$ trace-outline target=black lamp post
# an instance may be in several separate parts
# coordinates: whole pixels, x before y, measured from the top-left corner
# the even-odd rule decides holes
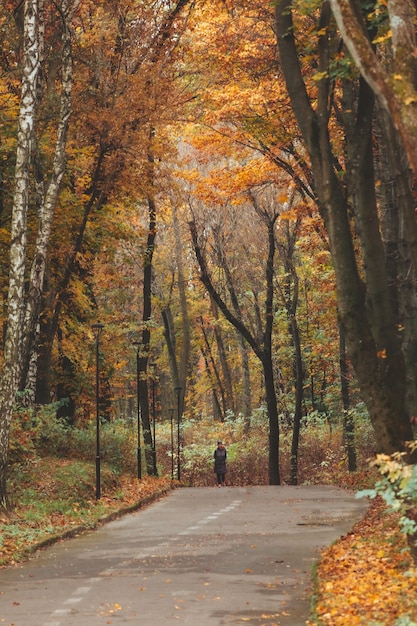
[[[100,323],[92,324],[92,328],[95,335],[96,363],[96,500],[100,499],[100,425],[99,406],[100,390],[99,367],[99,344],[100,334],[105,325]]]
[[[171,479],[173,482],[174,478],[174,423],[173,421],[174,409],[172,408],[169,409],[170,413],[170,417],[171,435]]]
[[[180,457],[181,443],[180,434],[181,412],[181,395],[182,387],[175,387],[175,391],[177,395],[177,475],[178,481],[180,481],[181,475],[181,464]]]
[[[137,347],[136,354],[136,371],[137,393],[137,476],[140,481],[142,477],[141,445],[141,421],[140,398],[140,363],[139,365],[140,354],[139,350],[140,344],[139,342],[133,342],[133,345]]]
[[[154,476],[157,476],[156,447],[156,408],[155,385],[155,368],[152,363],[151,379],[152,399],[152,450],[153,466]]]

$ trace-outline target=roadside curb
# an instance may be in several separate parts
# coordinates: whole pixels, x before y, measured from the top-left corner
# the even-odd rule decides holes
[[[40,550],[48,547],[56,543],[96,529],[104,524],[119,518],[125,515],[136,511],[148,505],[165,496],[171,491],[177,487],[177,485],[171,484],[156,492],[139,500],[134,504],[124,508],[113,511],[107,515],[105,515],[90,524],[80,525],[66,530],[61,533],[55,534],[26,548],[22,553],[23,556],[29,556]]]

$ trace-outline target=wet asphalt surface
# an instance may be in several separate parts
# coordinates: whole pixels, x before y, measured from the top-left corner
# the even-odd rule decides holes
[[[63,541],[37,553],[27,562],[15,567],[0,570],[0,625],[13,626],[103,626],[109,624],[216,626],[241,624],[273,626],[303,626],[310,614],[312,567],[322,549],[350,530],[365,512],[367,502],[355,499],[353,494],[333,487],[257,486],[253,487],[193,488],[175,490],[157,502],[73,539]]]

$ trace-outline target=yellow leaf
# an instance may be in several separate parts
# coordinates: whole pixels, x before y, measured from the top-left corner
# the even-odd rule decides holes
[[[373,44],[384,43],[390,39],[392,35],[392,34],[391,30],[388,30],[387,33],[384,34],[375,38],[372,42]]]

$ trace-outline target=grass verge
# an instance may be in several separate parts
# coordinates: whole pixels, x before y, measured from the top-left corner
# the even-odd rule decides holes
[[[101,499],[95,500],[95,470],[89,462],[61,460],[54,458],[42,458],[19,467],[10,483],[9,491],[12,495],[12,505],[9,511],[0,513],[0,566],[10,566],[27,558],[34,550],[52,543],[58,539],[76,534],[86,529],[90,529],[124,512],[138,508],[157,498],[171,489],[171,482],[166,478],[145,477],[141,482],[131,475],[116,475],[104,467],[101,472]]]

